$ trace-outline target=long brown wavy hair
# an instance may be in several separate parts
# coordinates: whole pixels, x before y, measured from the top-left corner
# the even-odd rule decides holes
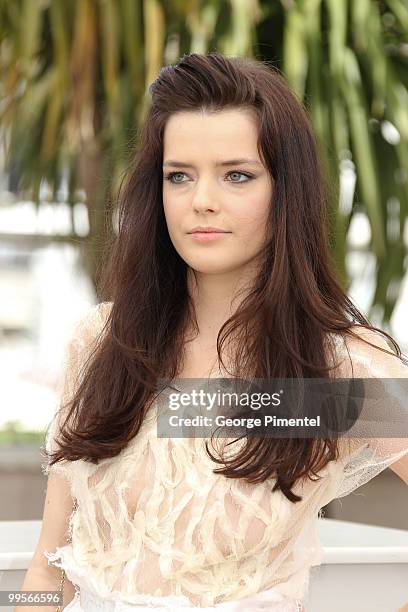
[[[372,326],[346,295],[336,277],[335,265],[329,253],[326,211],[328,186],[319,162],[317,146],[306,109],[289,87],[283,76],[267,62],[212,53],[204,55],[193,53],[181,58],[177,64],[163,67],[149,89],[151,101],[118,195],[116,235],[105,251],[100,289],[112,305],[99,341],[81,368],[82,375],[73,395],[61,409],[70,408],[59,436],[59,450],[50,455],[51,465],[63,459],[73,461],[81,459],[97,463],[100,459],[116,456],[138,432],[156,391],[158,378],[174,379],[180,370],[186,329],[195,319],[187,286],[187,264],[178,254],[170,239],[163,210],[162,193],[163,133],[169,116],[180,111],[220,111],[224,109],[242,108],[254,110],[257,120],[259,153],[275,184],[269,215],[269,235],[257,276],[250,291],[237,310],[222,326],[217,336],[217,353],[221,364],[224,341],[233,333],[237,340],[234,365],[235,376],[266,378],[328,378],[334,366],[329,364],[326,339],[330,333],[355,336],[351,328],[358,324],[386,335],[400,358],[402,350],[390,335]],[[338,459],[338,439],[260,438],[249,437],[239,454],[227,460],[210,455],[215,462],[224,466],[213,471],[229,478],[243,478],[253,483],[275,477],[274,490],[280,489],[292,503],[302,500],[290,490],[299,478],[315,475],[331,461]]]

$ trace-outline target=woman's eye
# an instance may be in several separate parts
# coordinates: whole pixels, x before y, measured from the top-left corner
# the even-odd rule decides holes
[[[243,183],[247,182],[253,178],[253,176],[249,174],[243,172],[237,171],[231,171],[225,176],[231,176],[236,175],[245,177],[245,180],[235,180],[229,181],[235,183]],[[181,180],[175,180],[175,177],[180,176],[186,175],[182,172],[172,172],[164,176],[165,179],[174,184],[180,184],[186,182]]]
[[[185,174],[186,173],[180,172],[172,172],[164,176],[165,179],[172,183],[176,183],[185,182],[183,181],[177,181],[173,180],[175,176],[181,176]]]
[[[231,171],[229,174],[230,176],[235,175],[239,175],[244,176],[246,180],[235,181],[233,180],[232,182],[240,183],[247,182],[252,178],[252,176],[248,174],[242,172],[236,171]]]

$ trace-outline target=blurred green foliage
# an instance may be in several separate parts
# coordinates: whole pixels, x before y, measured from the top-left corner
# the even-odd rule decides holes
[[[0,446],[19,445],[28,445],[39,446],[43,444],[45,440],[45,432],[33,431],[22,429],[22,425],[20,421],[7,421],[0,430]]]
[[[393,311],[408,261],[402,237],[408,214],[408,6],[405,0],[69,0],[0,0],[0,123],[5,128],[6,160],[21,189],[28,189],[40,206],[39,192],[44,178],[51,187],[50,199],[57,201],[62,176],[68,178],[68,201],[72,205],[86,193],[91,232],[85,241],[84,263],[96,287],[102,247],[114,231],[111,206],[129,162],[129,152],[149,102],[145,92],[162,65],[176,62],[183,53],[217,51],[230,55],[252,56],[270,61],[282,71],[309,112],[319,144],[329,189],[330,245],[346,290],[349,285],[346,262],[348,247],[346,235],[354,214],[362,210],[368,215],[371,232],[370,250],[376,257],[376,290],[372,306],[383,313],[382,323],[385,329]],[[340,170],[354,167],[357,180],[352,203],[339,191]]]

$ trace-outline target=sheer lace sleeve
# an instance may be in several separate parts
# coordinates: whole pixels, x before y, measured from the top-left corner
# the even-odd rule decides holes
[[[392,350],[383,336],[377,332],[356,326],[352,329],[360,335],[358,339],[350,338],[338,340],[339,353],[342,360],[336,375],[342,378],[355,378],[364,379],[364,395],[361,411],[355,424],[340,439],[341,458],[339,463],[338,480],[333,499],[347,495],[373,478],[392,464],[404,458],[408,461],[408,366],[403,354],[404,364],[396,355],[388,354],[368,345],[360,339],[363,338],[377,347]]]
[[[111,307],[111,302],[104,302],[91,307],[84,317],[79,320],[76,324],[65,349],[63,362],[57,388],[57,395],[58,401],[55,413],[46,431],[45,442],[41,449],[42,455],[46,458],[41,467],[42,473],[49,477],[51,471],[61,474],[70,481],[71,473],[71,462],[64,460],[50,466],[50,454],[60,448],[58,438],[60,430],[69,413],[69,406],[66,405],[73,396],[81,377],[82,368],[102,329]]]

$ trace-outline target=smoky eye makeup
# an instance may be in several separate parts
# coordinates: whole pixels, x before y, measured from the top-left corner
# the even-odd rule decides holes
[[[242,184],[247,183],[256,178],[256,176],[251,173],[237,170],[231,170],[224,176],[236,175],[240,175],[246,178],[243,180],[236,181],[234,180],[227,181],[233,184]],[[180,171],[173,171],[163,175],[164,180],[166,180],[170,183],[175,185],[178,184],[183,184],[188,181],[182,181],[174,180],[174,177],[178,175],[184,175],[187,173]]]

